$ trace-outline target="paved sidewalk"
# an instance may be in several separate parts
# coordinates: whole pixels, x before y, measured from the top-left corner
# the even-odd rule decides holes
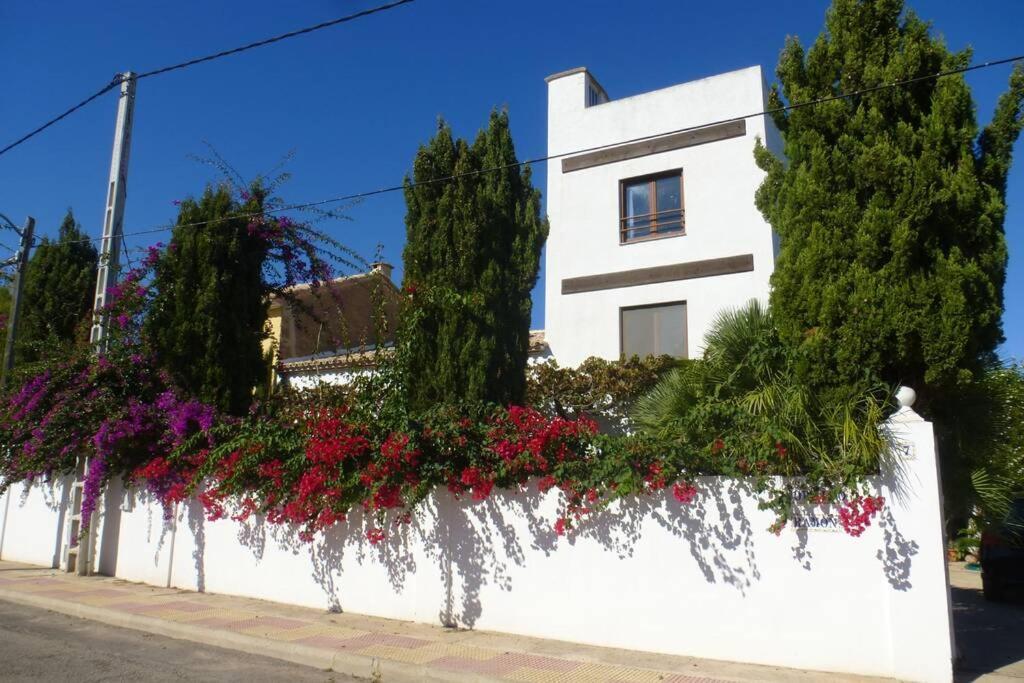
[[[458,630],[350,614],[335,614],[257,600],[153,587],[105,577],[78,578],[54,570],[0,561],[0,600],[33,606],[119,626],[271,657],[356,676],[370,677],[378,670],[383,682],[436,680],[453,681],[521,681],[541,683],[561,681],[607,681],[638,683],[690,683],[724,681],[754,681],[869,680],[863,678],[626,651],[479,631]]]

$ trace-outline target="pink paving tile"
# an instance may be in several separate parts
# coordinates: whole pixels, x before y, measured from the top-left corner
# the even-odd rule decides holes
[[[49,588],[47,589],[31,591],[33,595],[39,595],[51,597],[59,597],[71,599],[83,593],[76,591],[70,591],[59,588]]]
[[[306,622],[299,622],[291,618],[286,618],[283,616],[255,616],[242,620],[237,620],[223,627],[232,631],[242,631],[260,626],[270,627],[276,629],[298,629],[306,626]]]
[[[124,605],[117,608],[132,613],[139,613],[156,612],[165,609],[164,604],[144,603],[124,603]]]
[[[184,600],[175,600],[173,601],[161,602],[162,608],[171,609],[182,612],[191,613],[210,610],[214,607],[197,602]]]
[[[298,643],[318,647],[334,649],[341,649],[346,647],[346,643],[352,639],[344,639],[332,636],[320,635],[297,639],[290,642]]]
[[[368,634],[344,640],[344,646],[351,649],[357,649],[376,645],[380,645],[398,647],[409,649],[415,649],[429,645],[432,641],[408,637],[389,634],[375,633],[368,633]]]
[[[558,659],[522,653],[504,653],[489,661],[506,663],[514,667],[525,667],[543,670],[561,672],[568,672],[578,668],[582,665],[580,662],[570,660]]]
[[[133,612],[142,611],[152,606],[147,603],[142,603],[131,601],[127,601],[125,602],[121,602],[104,605],[104,608],[118,611]]]
[[[725,683],[721,680],[704,677],[696,677],[679,674],[673,674],[663,678],[663,683]]]
[[[72,596],[76,598],[81,597],[127,597],[131,594],[121,590],[104,588],[75,592]]]
[[[228,625],[237,623],[238,619],[235,617],[208,617],[189,622],[192,625],[198,625],[218,629],[223,629],[228,627]]]
[[[498,661],[499,657],[489,660],[478,660],[453,656],[448,656],[433,660],[428,664],[432,668],[438,668],[462,672],[472,672],[482,674],[503,675],[521,667],[517,664],[506,662]]]
[[[240,619],[236,618],[222,626],[229,630],[239,631],[259,626],[261,620],[257,617],[253,616],[248,618]]]

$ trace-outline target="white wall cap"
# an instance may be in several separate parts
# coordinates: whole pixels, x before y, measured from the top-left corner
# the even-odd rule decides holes
[[[895,394],[895,398],[900,407],[893,415],[891,420],[899,422],[924,421],[922,417],[910,407],[915,403],[917,397],[916,393],[911,387],[905,386],[900,386]]]

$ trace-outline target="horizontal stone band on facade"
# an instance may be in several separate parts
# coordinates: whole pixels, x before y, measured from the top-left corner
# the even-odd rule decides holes
[[[669,151],[742,136],[746,135],[746,121],[742,119],[698,129],[676,133],[653,139],[630,143],[562,159],[562,172],[565,173]]]
[[[634,286],[754,271],[754,262],[752,253],[733,256],[608,273],[563,279],[561,288],[562,294],[571,294]]]

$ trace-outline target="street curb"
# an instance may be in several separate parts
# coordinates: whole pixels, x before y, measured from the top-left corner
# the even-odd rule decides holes
[[[366,655],[323,649],[301,644],[281,642],[243,634],[230,632],[102,608],[45,596],[28,594],[0,589],[0,600],[124,628],[282,660],[327,671],[368,679],[372,677],[375,667],[385,682],[413,683],[420,681],[496,682],[502,679],[482,675],[451,671],[438,671],[427,666],[379,659]]]

